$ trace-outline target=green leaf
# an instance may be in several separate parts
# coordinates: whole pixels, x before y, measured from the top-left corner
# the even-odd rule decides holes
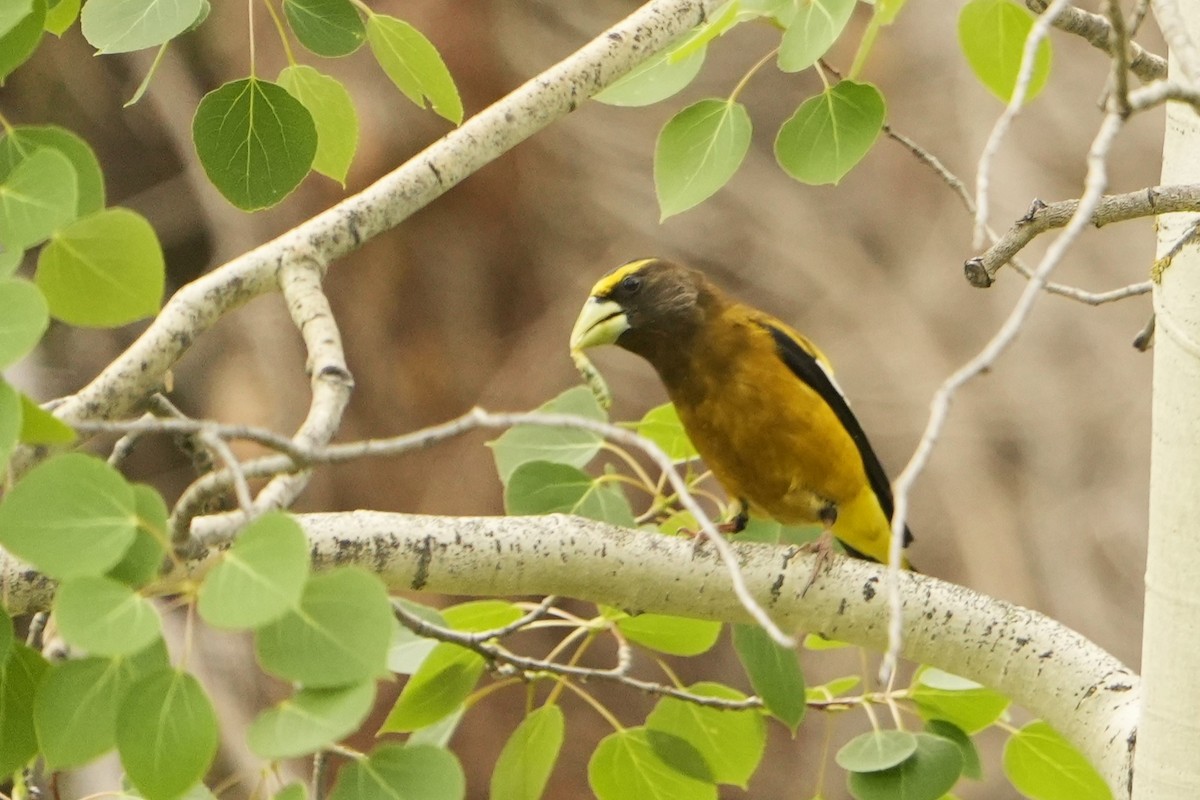
[[[785,72],[796,72],[810,67],[829,50],[843,32],[849,21],[856,4],[856,0],[809,0],[796,4],[796,12],[781,39],[778,57],[778,67]]]
[[[109,577],[135,588],[144,586],[156,578],[161,570],[168,540],[168,510],[160,493],[152,487],[145,484],[134,484],[133,488],[138,519],[138,529],[134,541],[120,562],[107,573]]]
[[[1005,103],[1009,102],[1016,87],[1026,39],[1034,25],[1034,15],[1024,7],[1010,0],[970,0],[960,11],[958,23],[959,43],[973,71],[984,86]],[[1025,101],[1030,101],[1042,90],[1049,75],[1052,59],[1051,43],[1047,38],[1039,43]]]
[[[0,504],[0,545],[50,576],[63,580],[84,575],[103,574],[119,561],[135,537],[137,522],[135,502],[132,489],[119,472],[101,460],[82,454],[64,454],[52,458],[35,467],[9,491]]]
[[[89,327],[116,327],[153,315],[159,310],[165,282],[165,265],[161,246],[150,223],[138,213],[125,208],[110,208],[80,219],[55,233],[39,256],[35,281],[46,296],[52,316],[70,324]]]
[[[610,481],[593,478],[575,467],[546,461],[535,461],[520,465],[510,476],[505,488],[504,497],[505,512],[511,516],[559,513],[573,514],[626,527],[634,527],[635,519],[628,501],[619,486]]]
[[[958,748],[953,742],[925,733],[917,733],[917,748],[910,757],[898,765],[884,770],[865,772],[849,772],[848,785],[851,795],[858,800],[939,800],[955,785],[962,771],[962,757]]]
[[[1112,795],[1102,778],[1077,749],[1043,720],[1035,720],[1022,728],[1007,741],[1003,755],[1003,771],[1015,788],[1031,800],[1110,800]]]
[[[161,620],[154,605],[125,585],[107,577],[84,575],[62,582],[55,597],[54,610],[59,630],[67,642],[94,655],[107,656],[132,655],[148,646],[162,635]]]
[[[338,57],[348,55],[360,47],[366,35],[363,21],[349,0],[284,0],[284,11],[293,31],[304,46],[318,55],[329,57]]]
[[[529,713],[513,732],[502,749],[492,775],[490,785],[490,797],[496,800],[538,800],[542,797],[563,743],[565,723],[562,710],[556,705],[544,705]]]
[[[781,127],[774,144],[777,162],[792,177],[809,185],[836,184],[870,151],[884,124],[886,108],[882,95],[873,85],[844,80],[822,93],[805,101]]]
[[[24,159],[41,149],[48,149],[56,151],[67,158],[74,168],[77,180],[78,197],[75,212],[77,216],[84,216],[103,209],[106,201],[103,173],[95,153],[86,141],[71,131],[55,125],[39,126],[14,126],[0,141],[0,182],[4,181],[12,170]],[[56,13],[60,7],[70,4],[70,0],[61,0],[52,13]]]
[[[303,784],[299,783],[290,783],[273,796],[273,800],[307,800],[307,790]]]
[[[81,0],[60,0],[47,11],[44,23],[44,29],[48,32],[60,37],[72,26],[80,14]]]
[[[802,647],[807,650],[818,651],[841,649],[854,646],[848,643],[826,638],[818,634],[807,634],[802,641]]]
[[[617,619],[616,624],[624,636],[631,641],[657,651],[680,656],[694,656],[708,651],[714,646],[720,634],[722,623],[714,620],[705,620],[658,614],[646,613],[635,616],[627,616]]]
[[[6,0],[6,2],[0,5],[0,37],[4,36],[33,11],[34,5],[33,0]]]
[[[427,745],[400,746],[396,745],[382,745],[374,750],[368,759],[357,760],[340,768],[337,782],[329,796],[329,800],[462,800],[465,796],[465,776],[456,757],[448,750]]]
[[[432,724],[416,730],[409,735],[406,741],[407,747],[419,744],[441,747],[448,747],[450,741],[457,731],[466,710],[465,705],[459,707],[455,711]]]
[[[639,422],[636,429],[638,434],[655,442],[676,464],[699,457],[688,436],[673,404],[669,402],[649,410]]]
[[[76,440],[75,431],[50,413],[40,408],[33,400],[23,394],[21,396],[22,416],[22,424],[19,441],[29,444],[65,444]]]
[[[343,567],[309,578],[301,597],[299,611],[290,611],[278,620],[256,630],[256,653],[264,668],[280,677],[317,688],[359,683],[384,674],[393,618],[384,585],[375,575],[357,567]]]
[[[520,465],[534,461],[548,461],[582,468],[591,461],[601,447],[602,437],[596,433],[575,429],[538,426],[515,426],[495,440],[489,442],[500,478],[505,484]],[[602,422],[607,418],[589,388],[580,386],[569,389],[537,409],[541,412],[571,414]]]
[[[610,106],[637,107],[651,105],[672,96],[689,85],[699,72],[703,64],[706,50],[702,46],[682,59],[673,58],[673,51],[665,51],[649,59],[596,95],[595,99]]]
[[[83,765],[115,747],[117,713],[131,686],[145,676],[169,666],[165,644],[160,641],[131,657],[111,659],[95,657],[66,661],[53,665],[39,684],[33,711],[39,743],[49,768],[55,770]]]
[[[0,664],[5,663],[10,655],[15,639],[13,624],[11,619],[3,607],[4,606],[0,606]]]
[[[0,664],[0,775],[7,776],[19,769],[38,752],[38,742],[33,720],[33,707],[36,687],[49,666],[40,654],[21,643],[14,643],[6,661]]]
[[[1009,698],[972,681],[933,668],[925,667],[920,670],[916,676],[910,695],[924,720],[941,719],[951,722],[968,734],[974,734],[990,726],[998,720],[1010,704]]]
[[[632,798],[687,798],[691,800],[717,800],[716,784],[688,773],[695,771],[696,765],[681,765],[677,754],[666,754],[675,764],[664,761],[664,744],[670,737],[678,751],[683,751],[676,743],[684,741],[665,733],[644,728],[629,728],[612,733],[601,741],[589,760],[588,771],[589,783],[598,800],[628,800]],[[691,754],[703,764],[703,757],[692,747]],[[680,771],[679,766],[685,766],[685,771]]]
[[[0,242],[0,279],[8,278],[15,274],[23,262],[24,256],[24,250],[20,248],[7,248]]]
[[[706,99],[693,104],[679,112],[664,126],[657,139],[654,160],[654,177],[662,220],[695,206],[712,195],[729,181],[742,162],[750,144],[752,125],[748,112],[740,103],[718,99]]]
[[[741,13],[741,0],[729,0],[712,12],[707,22],[700,25],[678,45],[669,51],[669,59],[674,62],[679,62],[705,49],[710,42],[723,35],[744,19]]]
[[[309,574],[309,549],[307,537],[293,518],[284,512],[271,512],[253,520],[238,536],[231,548],[223,554],[219,562],[206,577],[199,590],[198,609],[202,617],[213,627],[231,629],[254,629],[275,621],[298,606]]]
[[[5,311],[0,317],[0,368],[6,367],[20,360],[31,351],[41,339],[49,324],[48,310],[45,298],[35,285],[23,279],[0,279],[0,307]]]
[[[507,626],[519,619],[523,614],[520,608],[510,602],[492,599],[469,601],[442,609],[441,614],[448,626],[459,631],[477,633]]]
[[[375,697],[375,681],[370,680],[363,683],[344,687],[318,689],[304,687],[278,705],[263,712],[251,724],[247,733],[247,740],[251,750],[260,757],[269,760],[291,758],[312,753],[354,732],[362,723],[370,711]]]
[[[312,116],[300,101],[276,84],[255,78],[232,81],[205,95],[197,109],[193,122],[193,136],[199,158],[210,180],[233,205],[248,211],[274,206],[293,191],[310,171],[317,148],[317,132]]]
[[[357,147],[359,129],[357,115],[349,93],[339,81],[306,65],[294,65],[283,69],[278,78],[278,84],[302,103],[312,116],[317,134],[317,146],[312,168],[345,186],[345,179]]]
[[[380,729],[381,732],[410,732],[434,723],[456,710],[476,686],[485,668],[483,657],[474,652],[450,643],[442,643],[437,645],[413,675],[409,678],[392,709]]]
[[[0,38],[0,86],[4,83],[8,76],[34,53],[43,35],[47,8],[46,0],[34,0],[29,11]]]
[[[54,149],[42,148],[13,166],[0,185],[0,243],[7,248],[23,250],[39,243],[75,217],[78,200],[77,178],[74,166],[66,156]]]
[[[736,624],[733,628],[733,643],[736,651],[754,690],[762,699],[767,710],[783,722],[794,732],[804,716],[806,708],[806,696],[803,676],[796,653],[780,646],[772,640],[766,632],[756,625]]]
[[[952,723],[936,719],[926,722],[926,731],[932,734],[953,742],[959,749],[963,759],[963,776],[974,780],[982,779],[982,766],[979,754],[972,739],[961,729]]]
[[[130,52],[160,45],[186,31],[204,11],[204,0],[88,0],[82,11],[81,18],[82,33],[89,43],[101,53],[115,53]]]
[[[436,113],[457,125],[463,120],[463,106],[452,77],[434,45],[414,27],[403,21],[386,15],[372,14],[368,19],[366,29],[367,39],[372,52],[384,71],[401,92],[420,108],[427,107],[426,99]]]
[[[393,627],[393,633],[387,659],[389,671],[402,674],[413,674],[438,643],[436,640],[417,635],[397,622]],[[393,604],[401,605],[411,613],[418,616],[427,622],[444,627],[447,623],[440,613],[436,610],[403,598],[392,598]]]
[[[205,775],[217,751],[218,733],[216,716],[209,699],[197,680],[186,672],[165,668],[149,673],[131,687],[118,709],[116,741],[122,764],[130,781],[144,797],[156,800],[172,800],[181,796]]]
[[[744,789],[763,757],[766,743],[766,728],[762,713],[757,710],[728,710],[701,706],[675,698],[662,698],[645,720],[646,728],[672,734],[685,739],[698,750],[710,768],[714,782],[736,785]],[[745,695],[721,684],[705,682],[688,687],[688,691],[701,696],[738,700],[745,699]]]
[[[838,765],[849,772],[876,772],[894,767],[905,761],[916,752],[918,744],[915,734],[900,730],[873,730],[855,737],[838,750],[834,758]]]
[[[834,679],[823,684],[806,688],[806,698],[807,702],[829,701],[842,696],[846,694],[858,686],[863,681],[860,676],[852,675]]]

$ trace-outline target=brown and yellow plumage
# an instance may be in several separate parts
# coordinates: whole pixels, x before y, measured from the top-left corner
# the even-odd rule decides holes
[[[747,514],[764,515],[786,524],[823,523],[852,555],[886,563],[891,533],[892,497],[887,476],[834,379],[827,360],[811,341],[775,318],[732,299],[699,272],[661,259],[641,259],[621,266],[596,283],[571,335],[572,351],[613,343],[646,359],[659,374],[697,451],[741,511],[734,522],[744,526]],[[906,528],[905,545],[913,538]]]

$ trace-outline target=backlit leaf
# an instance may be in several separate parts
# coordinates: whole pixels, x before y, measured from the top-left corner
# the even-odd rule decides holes
[[[386,15],[374,14],[369,17],[366,28],[367,39],[373,54],[387,75],[408,99],[421,108],[427,107],[426,100],[436,113],[457,125],[462,122],[464,112],[460,97],[452,77],[436,48],[420,31],[404,21]]]
[[[711,196],[728,182],[742,162],[749,147],[752,125],[748,112],[740,103],[717,99],[706,99],[693,104],[679,112],[664,126],[657,139],[654,161],[654,176],[662,220],[693,207]]]
[[[91,327],[113,327],[125,324],[156,314],[160,306],[165,284],[165,265],[161,246],[150,223],[138,213],[125,208],[109,208],[78,220],[56,232],[39,256],[35,281],[46,297],[52,316],[70,324]]]
[[[781,127],[775,141],[775,152],[778,163],[793,178],[808,184],[836,184],[870,151],[884,124],[886,109],[883,97],[873,85],[844,80],[827,90],[805,101]]]
[[[982,84],[1006,104],[1011,98],[1017,83],[1026,40],[1034,25],[1034,15],[1023,6],[1011,0],[970,0],[960,11],[958,23],[959,42],[969,64]],[[1049,39],[1042,39],[1036,51],[1030,81],[1025,97],[1026,102],[1033,99],[1045,85],[1051,68],[1052,52]]]

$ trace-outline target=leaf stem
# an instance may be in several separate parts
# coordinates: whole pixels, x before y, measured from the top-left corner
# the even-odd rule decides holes
[[[748,83],[751,78],[770,60],[778,54],[779,48],[777,47],[771,50],[752,66],[733,89],[728,99],[728,103],[733,103]]]

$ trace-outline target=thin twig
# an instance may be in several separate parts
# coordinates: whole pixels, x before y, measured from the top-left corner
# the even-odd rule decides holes
[[[684,478],[680,476],[670,458],[653,442],[622,427],[574,415],[537,412],[493,413],[477,408],[446,423],[388,439],[320,446],[311,446],[294,443],[288,448],[300,455],[300,463],[285,455],[268,456],[237,465],[237,475],[225,469],[204,476],[185,491],[172,513],[172,532],[177,544],[186,542],[191,520],[202,500],[212,496],[214,489],[249,479],[284,473],[320,463],[331,463],[370,456],[395,455],[426,447],[478,428],[501,429],[519,425],[572,428],[587,431],[644,452],[666,476],[684,509],[692,513],[705,537],[711,542],[728,570],[733,590],[748,612],[781,646],[793,647],[794,639],[781,631],[750,593],[729,542],[719,532],[709,516],[694,498]],[[176,430],[192,428],[219,437],[223,426],[203,422],[138,420],[124,423],[78,423],[79,429],[121,431],[159,424]],[[230,522],[235,528],[244,523],[246,517],[241,512]],[[262,434],[258,439],[269,440],[278,435]],[[242,433],[248,430],[243,426],[235,426]]]
[[[906,148],[921,162],[934,171],[959,199],[972,218],[976,211],[975,202],[962,180],[950,170],[935,156],[920,144],[886,124],[883,129],[884,134]],[[1055,282],[1046,282],[1044,291],[1095,306],[1150,292],[1151,286],[1150,282],[1141,282],[1102,292],[1093,292],[1081,288]],[[1027,278],[1033,273],[1014,253],[1009,262],[1019,273]],[[1001,237],[989,225],[985,231],[994,248]]]
[[[1065,32],[1081,37],[1098,49],[1111,55],[1109,23],[1103,16],[1066,5],[1052,21],[1053,26]],[[1131,40],[1128,44],[1129,60],[1128,67],[1144,84],[1164,78],[1167,74],[1167,63],[1166,59],[1147,50]],[[1042,14],[1048,8],[1049,0],[1026,0],[1026,6],[1035,13]],[[1134,18],[1128,26],[1132,36],[1140,24],[1140,20],[1135,9]]]
[[[899,567],[910,496],[913,485],[928,464],[932,451],[944,428],[954,396],[963,385],[992,366],[1014,341],[1022,329],[1049,275],[1090,222],[1107,184],[1106,158],[1113,141],[1124,125],[1125,116],[1111,109],[1104,118],[1089,150],[1087,158],[1088,168],[1083,195],[1062,234],[1052,242],[1002,326],[977,355],[957,370],[942,383],[931,400],[929,417],[924,431],[912,457],[893,485],[894,499],[893,534],[890,546],[887,588],[889,606],[888,649],[881,666],[881,674],[885,682],[895,670],[903,640]]]
[[[1036,237],[1049,230],[1064,227],[1075,216],[1080,204],[1079,200],[1072,199],[1047,204],[1038,202],[990,247],[985,252],[964,262],[964,274],[972,285],[983,288],[993,284],[997,272]],[[1175,212],[1200,211],[1200,183],[1171,186],[1156,186],[1127,193],[1103,196],[1086,223],[1098,228],[1111,223]]]
[[[1067,0],[1052,0],[1043,13],[1037,18],[1024,42],[1021,64],[1012,94],[1004,110],[994,125],[980,156],[976,176],[976,209],[974,243],[976,249],[981,248],[985,239],[990,207],[989,194],[992,163],[1014,119],[1021,109],[1028,94],[1034,71],[1038,49],[1048,34],[1051,25],[1062,9],[1068,6]]]
[[[522,673],[526,680],[540,673],[577,678],[583,681],[598,680],[614,682],[642,692],[678,699],[701,706],[731,710],[744,710],[762,707],[762,701],[756,696],[741,700],[699,695],[677,687],[638,679],[627,675],[628,659],[620,659],[616,667],[609,669],[589,668],[517,655],[497,644],[479,640],[477,635],[458,631],[430,623],[397,604],[393,609],[402,625],[418,635],[457,645],[473,651],[487,659],[507,666]]]

